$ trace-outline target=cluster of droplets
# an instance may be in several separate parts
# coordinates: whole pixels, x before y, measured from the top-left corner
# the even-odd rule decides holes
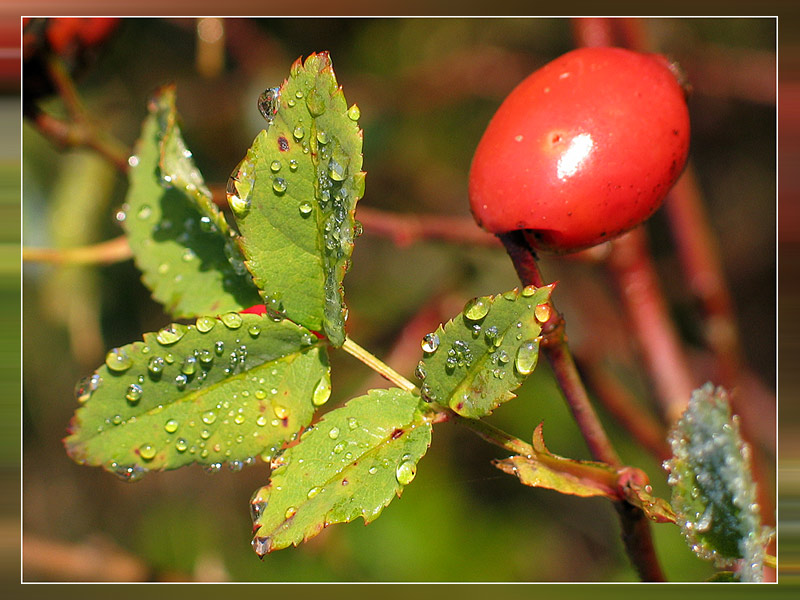
[[[702,558],[714,561],[720,567],[738,564],[738,575],[742,581],[760,581],[766,544],[770,535],[770,528],[762,527],[755,489],[750,470],[750,449],[741,439],[737,417],[731,417],[727,394],[723,388],[708,383],[693,392],[687,409],[670,434],[669,441],[673,457],[664,463],[672,493],[672,505],[676,513],[677,521],[690,547]]]

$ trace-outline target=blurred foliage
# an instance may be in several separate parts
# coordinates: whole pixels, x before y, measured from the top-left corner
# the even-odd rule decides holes
[[[75,545],[103,539],[140,560],[152,579],[225,579],[249,581],[511,581],[636,580],[622,546],[613,507],[603,499],[582,499],[526,487],[489,464],[505,454],[454,425],[440,424],[412,485],[369,527],[353,524],[332,527],[304,546],[275,553],[260,561],[250,547],[249,495],[268,480],[267,465],[210,475],[195,467],[154,474],[131,486],[101,470],[73,465],[60,443],[75,405],[74,382],[102,363],[105,349],[138,340],[142,331],[155,331],[170,321],[141,284],[139,273],[129,261],[66,277],[56,266],[25,264],[23,280],[23,373],[24,535],[30,539],[47,538],[53,556],[24,566],[25,580],[92,579],[92,564],[85,573],[64,572],[57,558]],[[361,108],[367,186],[361,205],[400,212],[468,216],[467,177],[471,155],[491,115],[508,92],[530,72],[574,46],[569,21],[559,19],[300,19],[226,20],[222,69],[215,74],[197,66],[202,50],[195,19],[124,19],[78,80],[78,88],[93,115],[122,142],[133,145],[152,91],[174,81],[184,137],[209,185],[223,185],[264,123],[255,104],[264,88],[278,84],[295,58],[328,49],[348,99]],[[643,22],[653,44],[681,61],[696,89],[690,103],[693,125],[692,156],[732,288],[748,360],[768,388],[775,388],[775,105],[744,87],[708,85],[710,69],[734,57],[752,89],[775,74],[753,68],[775,54],[773,19],[654,19]],[[386,356],[408,320],[436,296],[445,294],[463,301],[516,286],[514,270],[502,250],[424,242],[402,248],[366,230],[355,246],[351,271],[345,283],[351,336],[379,356]],[[66,242],[85,201],[94,197],[95,210],[85,213],[85,241],[110,239],[122,233],[114,219],[127,187],[121,175],[99,197],[77,191],[68,199],[58,192],[82,184],[93,162],[72,151],[59,152],[28,123],[23,127],[23,244],[53,246]],[[566,259],[543,259],[545,277],[560,281],[553,299],[566,316],[571,343],[600,340],[645,403],[653,402],[631,340],[623,331],[613,290],[599,267]],[[550,450],[578,460],[590,457],[545,364],[541,364],[512,401],[497,409],[489,421],[528,441],[538,423],[544,421]],[[697,306],[678,294],[681,273],[662,210],[648,225],[666,289],[681,330],[694,353],[701,351]],[[677,526],[653,526],[658,553],[669,579],[698,581],[710,577],[713,570],[686,547]],[[647,471],[657,496],[669,497],[661,466],[601,411],[623,461]],[[343,353],[333,352],[333,407],[359,392],[370,373]],[[81,319],[64,319],[65,307],[82,297]],[[102,340],[90,349],[75,340],[95,329]],[[62,103],[53,97],[41,100],[46,110],[65,115]]]

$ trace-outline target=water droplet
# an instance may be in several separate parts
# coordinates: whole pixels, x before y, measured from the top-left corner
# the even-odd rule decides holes
[[[318,93],[316,89],[311,89],[307,95],[306,102],[307,107],[312,116],[318,116],[324,113],[326,109],[324,98]]]
[[[177,451],[182,453],[186,451],[188,447],[188,444],[186,440],[182,438],[179,438],[176,442],[175,447]]]
[[[137,384],[130,384],[126,392],[126,396],[125,396],[129,403],[134,404],[138,403],[142,396],[143,390],[141,386]]]
[[[273,182],[272,186],[275,193],[282,194],[286,191],[287,187],[286,181],[282,178],[276,177]]]
[[[479,298],[474,298],[467,303],[464,308],[464,316],[471,321],[476,321],[484,318],[488,313],[491,306],[491,297],[477,297]]]
[[[331,395],[331,382],[328,374],[325,374],[317,384],[313,392],[312,399],[312,403],[316,406],[321,406],[327,402]]]
[[[158,273],[162,275],[164,275],[169,271],[170,265],[167,263],[161,263],[157,269]]]
[[[216,319],[210,317],[202,316],[197,318],[195,325],[198,331],[202,333],[206,333],[213,329],[216,323]]]
[[[307,496],[308,499],[312,499],[314,497],[322,491],[322,488],[318,486],[311,488],[308,493]]]
[[[302,139],[304,137],[305,131],[304,127],[302,125],[298,125],[294,128],[293,133],[293,137],[298,141]]]
[[[328,174],[331,179],[335,181],[340,182],[344,180],[346,171],[345,167],[335,160],[336,159],[331,158],[329,162],[328,169]]]
[[[182,253],[182,260],[185,262],[189,262],[194,259],[195,259],[197,255],[195,253],[191,248],[185,248],[183,252]]]
[[[217,417],[215,412],[211,410],[207,410],[201,415],[201,419],[204,423],[209,425],[214,423]]]
[[[289,167],[292,172],[296,172],[298,168],[298,164],[296,160],[292,159],[289,162]]]
[[[273,160],[270,165],[270,170],[275,173],[279,172],[282,166],[281,162],[278,160]]]
[[[128,355],[126,351],[122,348],[114,348],[108,352],[105,359],[105,363],[110,370],[116,372],[123,372],[130,368],[133,364],[133,360]]]
[[[423,380],[424,380],[427,374],[425,368],[424,362],[420,361],[417,366],[415,370],[415,375],[418,379]]]
[[[151,216],[152,212],[151,207],[145,204],[146,205],[142,205],[137,213],[138,218],[142,220],[146,220]]]
[[[268,422],[268,418],[263,415],[260,415],[256,420],[256,424],[260,427],[264,427]]]
[[[305,216],[310,214],[311,213],[313,208],[311,203],[306,201],[303,201],[299,206],[299,210],[301,214]]]
[[[157,377],[162,373],[165,363],[163,358],[157,356],[153,356],[148,363],[148,370],[152,376]]]
[[[146,443],[139,447],[139,454],[141,458],[147,461],[151,460],[155,457],[156,453],[156,448],[152,444]]]
[[[93,392],[98,388],[102,381],[101,377],[96,372],[90,376],[84,377],[76,384],[75,393],[76,398],[79,403],[85,403],[90,397]]]
[[[529,297],[533,295],[536,291],[536,287],[532,285],[529,285],[524,287],[520,293],[522,297]]]
[[[174,356],[170,353],[167,353],[164,358],[165,362],[168,364],[173,364],[174,360]]]
[[[289,410],[285,407],[281,405],[273,405],[273,411],[278,419],[282,419],[287,418],[289,414]]]
[[[224,325],[230,329],[236,329],[241,326],[243,321],[242,317],[239,313],[235,312],[228,312],[220,317]]]
[[[218,356],[222,355],[224,351],[224,342],[222,341],[217,341],[214,346],[215,352]]]
[[[173,344],[180,340],[187,331],[187,327],[183,325],[173,323],[159,330],[156,335],[156,338],[159,343],[163,345],[168,345]]]
[[[518,349],[515,360],[515,366],[517,371],[522,375],[529,375],[535,368],[538,360],[539,342],[539,338],[525,342]]]
[[[421,346],[423,351],[427,353],[431,353],[435,352],[438,348],[440,343],[439,336],[435,333],[429,333],[424,336],[422,340]]]
[[[284,515],[287,520],[291,518],[296,514],[297,510],[295,507],[291,506],[286,509]]]
[[[120,223],[124,222],[127,216],[127,215],[124,209],[119,209],[115,214],[115,220]]]
[[[350,430],[355,430],[358,426],[358,421],[353,417],[349,417],[348,420],[348,426]]]
[[[240,413],[234,417],[234,423],[239,425],[243,423],[246,420],[244,414]]]
[[[183,390],[187,384],[188,383],[188,379],[186,375],[184,374],[180,374],[175,377],[175,382],[176,386],[179,390]]]
[[[323,131],[318,129],[317,134],[317,140],[319,144],[323,145],[327,144],[328,140],[327,134]]]
[[[197,358],[194,356],[187,356],[184,360],[181,366],[181,372],[185,375],[189,376],[194,374],[196,370],[197,364]]]
[[[411,460],[406,460],[399,464],[396,469],[396,477],[398,482],[402,485],[408,485],[415,478],[416,472],[416,466]]]
[[[259,111],[267,122],[268,126],[272,124],[279,107],[280,91],[280,87],[271,87],[273,88],[268,88],[260,94],[257,104]]]
[[[550,319],[551,315],[551,307],[549,303],[541,303],[536,306],[534,310],[534,314],[536,319],[541,323],[545,323]]]
[[[129,166],[133,168],[134,167],[138,166],[138,165],[140,161],[139,157],[135,155],[131,155],[128,159],[127,161]]]
[[[338,427],[335,427],[331,428],[328,434],[330,438],[336,440],[339,436],[340,431]]]
[[[360,111],[359,107],[355,104],[354,104],[348,109],[347,114],[351,120],[356,121],[360,118]]]
[[[179,422],[175,419],[170,419],[165,423],[164,428],[167,433],[173,433],[177,430],[179,426]]]
[[[216,231],[216,226],[208,216],[202,216],[199,222],[201,231],[208,233]]]
[[[261,331],[260,327],[254,324],[248,327],[248,331],[249,335],[253,337],[257,337],[260,335]]]

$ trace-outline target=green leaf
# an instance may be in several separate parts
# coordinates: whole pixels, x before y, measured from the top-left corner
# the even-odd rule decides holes
[[[153,295],[176,319],[206,314],[216,314],[248,307],[261,302],[251,277],[244,267],[243,259],[225,219],[210,199],[210,195],[183,141],[177,122],[174,86],[161,89],[149,103],[149,111],[132,159],[123,222],[137,267],[142,271],[142,279]]]
[[[750,449],[741,438],[737,416],[732,417],[726,390],[708,383],[693,392],[686,411],[669,434],[673,457],[664,464],[669,474],[668,482],[672,487],[672,505],[688,545],[702,558],[714,561],[717,567],[726,567],[738,564],[737,574],[742,581],[757,581],[761,579],[766,546],[770,536],[770,529],[761,525],[760,511],[756,499],[756,488],[751,476]]]
[[[144,334],[143,341],[110,350],[104,364],[75,388],[81,406],[76,412],[65,443],[68,453],[77,463],[101,466],[127,479],[136,479],[149,470],[172,469],[195,462],[215,468],[225,461],[234,468],[262,453],[267,459],[311,421],[315,408],[329,397],[330,382],[326,351],[309,331],[286,320],[278,322],[269,317],[249,314],[227,313],[220,318],[200,317],[194,325],[172,324],[155,333]]]
[[[417,369],[417,375],[422,381],[422,396],[431,401],[448,406],[460,415],[471,418],[479,418],[488,414],[498,406],[514,397],[513,390],[520,386],[535,367],[538,359],[540,324],[549,318],[550,308],[548,302],[553,286],[538,287],[528,286],[521,291],[515,290],[498,295],[471,299],[465,306],[461,314],[423,339],[422,347],[425,354]]]
[[[420,411],[420,398],[399,388],[384,390],[373,390],[328,413],[311,429],[303,433],[299,444],[290,448],[273,462],[273,471],[269,484],[257,490],[251,501],[251,510],[254,521],[254,550],[262,556],[271,551],[298,544],[316,535],[326,526],[362,517],[366,523],[373,521],[383,509],[414,477],[418,460],[425,454],[430,443],[432,427]]]
[[[290,76],[277,91],[273,88],[264,93],[270,98],[264,111],[272,122],[257,138],[229,182],[228,197],[242,237],[241,246],[247,265],[268,307],[313,330],[323,332],[335,347],[344,343],[346,310],[343,297],[342,282],[349,265],[356,229],[354,213],[357,200],[363,195],[365,174],[362,170],[362,133],[357,124],[357,109],[348,109],[342,90],[338,86],[327,52],[309,56],[303,65],[299,60],[293,64]]]

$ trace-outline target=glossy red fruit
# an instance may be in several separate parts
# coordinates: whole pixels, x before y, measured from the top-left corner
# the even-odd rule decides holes
[[[477,148],[470,171],[469,190],[471,209],[479,225],[494,233],[524,230],[533,248],[558,252],[571,252],[602,243],[640,224],[655,212],[684,167],[689,149],[689,118],[684,91],[664,57],[616,48],[583,48],[569,52],[534,72],[514,89],[494,115]]]

